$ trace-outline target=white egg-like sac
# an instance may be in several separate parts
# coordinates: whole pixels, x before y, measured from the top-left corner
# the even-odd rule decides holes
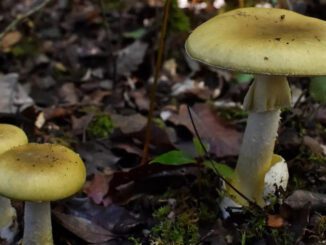
[[[274,154],[271,162],[271,166],[270,170],[266,174],[264,180],[264,189],[263,196],[266,204],[268,204],[271,196],[274,195],[275,191],[280,188],[286,190],[289,178],[289,174],[287,164],[281,156]],[[233,212],[241,212],[241,205],[228,196],[225,196],[220,203],[219,206],[222,213],[222,217],[225,219],[230,216],[229,211],[230,209]]]
[[[273,159],[274,160],[275,158],[275,163],[272,163],[270,170],[266,173],[264,181],[264,191],[263,196],[268,199],[268,196],[273,195],[277,189],[281,188],[284,190],[286,190],[288,182],[289,176],[288,168],[287,164],[284,159],[280,156],[274,154]]]

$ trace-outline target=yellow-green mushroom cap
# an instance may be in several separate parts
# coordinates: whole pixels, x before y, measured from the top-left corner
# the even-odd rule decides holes
[[[0,156],[0,194],[12,199],[28,201],[50,201],[59,200],[71,196],[80,190],[85,182],[86,174],[86,170],[83,162],[77,153],[64,146],[53,144],[39,144],[32,143],[15,147]]]
[[[294,76],[303,76],[326,75],[326,21],[301,15],[294,12],[282,9],[250,8],[243,8],[234,10],[217,16],[209,20],[198,27],[191,33],[186,43],[186,50],[191,57],[202,62],[212,66],[244,72],[249,73]]]
[[[0,124],[0,154],[1,154],[15,146],[23,145],[28,143],[28,139],[24,131],[21,129],[13,125],[7,124]]]

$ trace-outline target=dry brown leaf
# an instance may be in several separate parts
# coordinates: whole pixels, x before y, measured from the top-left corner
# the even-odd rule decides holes
[[[90,198],[97,204],[101,204],[103,200],[103,199],[107,193],[109,188],[109,182],[111,178],[112,177],[101,174],[95,174],[93,179],[89,182],[88,182],[84,188],[84,191],[88,196]]]
[[[217,116],[217,114],[211,109],[209,105],[205,104],[195,104],[192,109],[194,113],[193,117],[200,136],[204,140],[209,143],[209,151],[215,154],[219,157],[232,156],[238,155],[240,146],[241,139],[242,135],[230,125]],[[186,105],[181,105],[180,109],[178,114],[173,114],[168,120],[177,125],[182,125],[186,127],[195,135],[195,133],[189,117],[188,112]]]
[[[59,222],[61,225],[74,234],[85,241],[89,243],[100,243],[105,242],[114,238],[115,236],[109,231],[93,223],[89,220],[85,218],[81,217],[74,216],[62,213],[57,211],[53,211],[55,217]]]
[[[324,150],[321,144],[315,139],[309,136],[304,136],[303,141],[304,145],[308,147],[313,153],[318,155],[322,155],[324,154]]]
[[[6,34],[1,41],[1,46],[2,50],[7,51],[14,45],[18,43],[22,38],[22,34],[20,32],[16,31],[13,31]]]

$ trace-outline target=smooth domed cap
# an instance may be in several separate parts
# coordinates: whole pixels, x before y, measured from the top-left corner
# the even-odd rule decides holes
[[[7,124],[0,124],[0,154],[1,154],[10,149],[16,146],[23,145],[28,143],[28,139],[24,131],[21,129],[13,125]]]
[[[64,146],[52,144],[36,144],[32,143],[13,148],[0,156],[0,194],[12,199],[30,201],[50,201],[62,199],[70,196],[79,191],[85,182],[86,174],[86,170],[82,160],[78,154]]]
[[[198,27],[191,33],[186,43],[186,50],[191,57],[212,66],[244,72],[262,74],[303,76],[326,75],[326,22],[315,18],[308,17],[283,9],[249,8],[243,8],[234,10],[217,16],[209,20]]]

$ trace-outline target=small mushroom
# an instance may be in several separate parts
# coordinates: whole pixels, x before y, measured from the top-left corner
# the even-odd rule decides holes
[[[255,78],[244,100],[244,107],[250,112],[248,119],[238,160],[235,171],[235,176],[232,181],[233,185],[248,198],[262,206],[265,204],[263,198],[263,185],[265,175],[270,168],[280,119],[280,109],[290,106],[291,96],[286,76],[311,76],[326,75],[326,22],[318,19],[308,17],[283,9],[247,8],[234,10],[214,17],[196,28],[189,37],[186,43],[186,50],[191,57],[204,63],[215,67],[255,74]],[[246,205],[246,201],[229,188],[229,194],[233,196],[237,202]]]
[[[25,201],[25,207],[23,245],[34,245],[36,244],[49,245],[53,244],[51,218],[50,202],[66,198],[74,194],[80,190],[85,182],[86,174],[86,170],[84,165],[78,154],[63,146],[52,144],[39,144],[32,143],[16,147],[0,155],[0,193],[9,198],[17,200]]]
[[[0,238],[8,243],[11,243],[13,239],[16,232],[15,229],[18,228],[14,224],[16,217],[16,210],[12,207],[9,199],[4,197],[0,196]],[[13,125],[7,124],[0,124],[0,154],[1,154],[15,146],[23,145],[28,143],[27,137],[23,130]]]

